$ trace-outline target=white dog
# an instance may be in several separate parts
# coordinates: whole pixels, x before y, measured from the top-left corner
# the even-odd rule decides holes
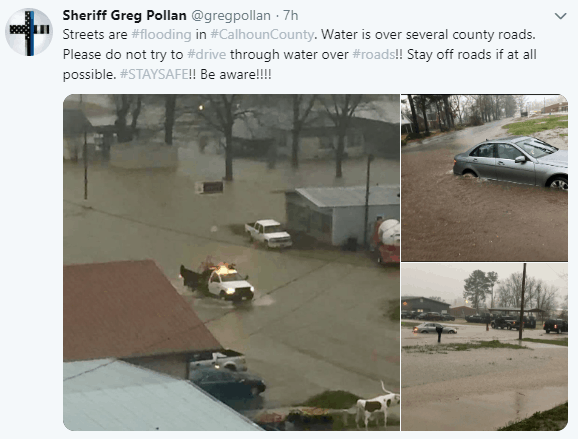
[[[356,422],[358,425],[360,420],[364,420],[367,431],[370,418],[374,413],[381,411],[384,413],[385,421],[385,426],[387,426],[388,408],[392,405],[400,405],[400,394],[396,394],[385,389],[383,381],[381,381],[382,389],[388,394],[368,400],[359,399],[357,402],[357,411]]]

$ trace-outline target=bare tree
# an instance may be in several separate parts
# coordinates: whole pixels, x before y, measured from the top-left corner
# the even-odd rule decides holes
[[[299,151],[299,139],[301,131],[312,109],[316,99],[316,95],[307,96],[305,95],[292,95],[293,118],[292,135],[292,167],[296,169],[299,165],[298,153]]]
[[[355,111],[362,99],[362,95],[347,95],[333,95],[328,99],[323,99],[322,101],[327,113],[333,122],[337,133],[337,145],[335,157],[336,163],[336,178],[342,178],[342,163],[345,146],[345,139],[350,123]]]
[[[415,108],[414,101],[413,103],[412,95],[407,95],[408,97],[408,101],[411,109],[412,121],[415,127],[416,133],[419,134],[419,126],[417,118],[417,114]]]
[[[204,95],[202,98],[204,102],[199,108],[199,113],[204,120],[211,126],[224,135],[225,139],[225,181],[233,181],[233,126],[236,119],[249,111],[240,110],[240,104],[241,98],[237,95],[228,95],[222,94],[220,95]]]
[[[142,100],[140,95],[132,95],[122,94],[120,95],[113,95],[112,98],[116,108],[116,118],[115,123],[117,138],[120,143],[132,141],[136,130],[137,120],[141,110]],[[132,116],[130,125],[128,125],[127,120],[129,113]]]

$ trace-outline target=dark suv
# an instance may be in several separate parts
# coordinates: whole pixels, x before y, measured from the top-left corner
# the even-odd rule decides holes
[[[455,321],[455,317],[451,315],[447,314],[442,314],[442,320],[447,321]]]
[[[524,328],[535,329],[536,327],[536,321],[535,317],[531,316],[523,316],[523,320]],[[519,329],[519,317],[516,317],[513,323],[512,327],[515,329]]]
[[[546,321],[545,320],[543,327],[546,332],[546,333],[550,333],[551,331],[559,333],[562,332],[568,332],[568,322],[561,319],[550,319]]]
[[[490,326],[494,329],[504,329],[504,328],[509,330],[513,328],[516,320],[515,316],[511,316],[508,315],[504,316],[499,316],[495,317]]]
[[[443,320],[442,316],[438,313],[434,312],[427,312],[429,313],[425,313],[425,315],[420,319],[427,320],[435,321],[439,321]]]

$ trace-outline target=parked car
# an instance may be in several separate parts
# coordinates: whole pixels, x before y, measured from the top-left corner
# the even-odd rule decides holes
[[[199,367],[207,367],[222,368],[234,371],[247,371],[246,360],[243,354],[229,349],[213,352],[202,352],[193,354],[189,359],[190,370],[193,370]]]
[[[546,187],[568,191],[568,151],[561,150],[537,138],[525,136],[511,136],[497,139],[487,140],[476,145],[465,152],[455,156],[453,171],[455,175],[464,175],[468,174],[485,179],[495,180]]]
[[[412,317],[412,313],[407,311],[402,311],[400,315],[402,319],[411,319]]]
[[[533,329],[536,327],[536,321],[535,317],[531,316],[523,316],[523,318],[524,328]],[[519,329],[520,325],[519,324],[519,317],[516,317],[513,323],[512,328],[515,329]]]
[[[447,321],[455,321],[456,318],[453,316],[449,314],[442,314],[442,320]]]
[[[419,320],[421,320],[425,319],[425,315],[426,317],[427,313],[419,313],[416,318]]]
[[[490,326],[494,329],[506,329],[511,330],[514,326],[516,318],[515,316],[506,315],[502,316],[499,316],[495,317]]]
[[[549,319],[544,322],[543,327],[543,329],[547,332],[545,333],[550,333],[551,331],[559,333],[564,332],[568,333],[568,322],[564,320],[560,319]]]
[[[424,320],[439,321],[443,320],[442,315],[436,312],[427,312],[423,318]]]
[[[231,400],[244,399],[254,397],[264,392],[266,388],[265,382],[260,377],[243,372],[235,372],[224,369],[217,369],[205,367],[206,368],[198,368],[190,372],[189,380],[204,390],[218,399],[223,400]]]
[[[250,241],[255,241],[264,243],[269,248],[283,248],[292,246],[292,242],[290,234],[284,231],[280,223],[271,219],[259,220],[253,223],[249,223],[245,224],[245,231],[248,236]]]
[[[465,319],[467,322],[474,323],[490,323],[492,319],[492,314],[488,313],[480,313],[482,314],[477,314],[469,316],[466,316]]]
[[[443,325],[439,323],[424,323],[420,325],[415,327],[414,328],[413,333],[437,333],[437,327],[442,327],[442,333],[453,334],[457,334],[457,329],[449,326]]]

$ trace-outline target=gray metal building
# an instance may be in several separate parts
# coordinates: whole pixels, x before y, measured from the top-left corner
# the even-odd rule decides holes
[[[343,245],[351,238],[355,238],[359,244],[363,242],[366,190],[365,186],[347,187],[301,188],[286,192],[287,229],[303,232],[321,241],[334,245]],[[378,218],[400,220],[400,191],[398,186],[371,186],[369,191],[368,214],[368,242],[370,242],[374,226]]]
[[[401,296],[401,310],[404,311],[431,312],[436,312],[442,314],[448,313],[449,307],[450,309],[450,304],[421,296]]]

